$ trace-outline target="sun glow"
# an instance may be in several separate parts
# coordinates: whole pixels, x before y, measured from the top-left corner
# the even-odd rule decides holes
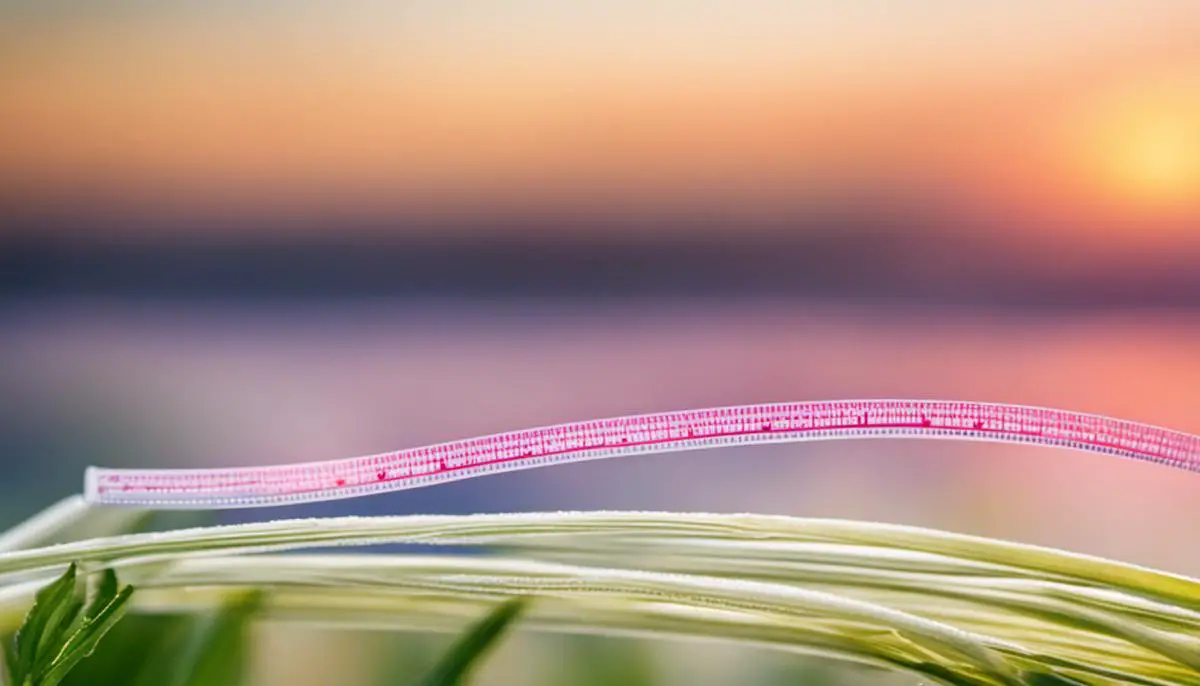
[[[1142,92],[1097,109],[1085,130],[1086,151],[1083,162],[1090,168],[1089,176],[1099,182],[1100,188],[1110,202],[1150,212],[1191,212],[1200,209],[1200,91],[1193,89],[1175,89],[1170,91]]]
[[[1127,130],[1121,133],[1114,146],[1112,172],[1118,182],[1137,198],[1144,201],[1174,205],[1200,199],[1200,112],[1191,120],[1174,112],[1165,112],[1132,122]]]

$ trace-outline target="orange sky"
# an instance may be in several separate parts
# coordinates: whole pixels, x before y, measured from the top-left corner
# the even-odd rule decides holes
[[[362,5],[352,11],[311,1],[254,10],[177,3],[164,9],[91,10],[57,15],[19,4],[0,13],[0,133],[0,194],[21,199],[96,195],[200,205],[376,208],[394,205],[485,208],[510,205],[622,201],[805,206],[852,190],[959,208],[1014,207],[1033,216],[1122,217],[1145,226],[1192,226],[1200,217],[1200,41],[1200,6],[1189,2],[1114,0],[1104,3],[982,0],[969,4],[914,0],[901,12],[879,0],[832,3],[695,3],[615,1],[600,9],[532,2],[406,3],[403,11]]]

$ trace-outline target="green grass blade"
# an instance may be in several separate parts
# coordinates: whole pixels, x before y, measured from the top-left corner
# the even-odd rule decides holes
[[[539,600],[537,607],[548,610],[525,618],[522,625],[535,630],[639,638],[679,637],[709,641],[720,640],[827,658],[842,662],[909,671],[921,676],[931,676],[923,651],[889,633],[840,634],[835,627],[814,621],[810,626],[788,625],[773,621],[762,622],[751,616],[732,616],[726,612],[707,612],[702,608],[662,603],[630,603],[616,599],[606,602],[594,598],[574,601],[556,598]],[[435,608],[421,612],[421,603],[429,600],[429,591],[413,595],[371,593],[358,595],[351,592],[293,588],[272,590],[269,617],[274,621],[301,621],[328,628],[452,631],[458,623],[447,624],[446,616],[462,617],[465,611],[487,608],[495,602],[490,594],[439,599]],[[1006,683],[994,675],[988,676],[960,662],[948,659],[945,664],[979,676],[970,682],[976,686]],[[159,608],[180,609],[197,601],[194,590],[182,605],[168,601]],[[1163,686],[1162,682],[1150,682],[1154,686]]]
[[[5,663],[4,675],[5,673],[6,683],[9,686],[21,686],[22,676],[17,670],[17,666],[18,658],[15,649],[15,643],[11,638],[6,636],[4,642],[3,655]]]
[[[59,501],[19,524],[0,534],[0,551],[11,551],[32,548],[48,544],[62,531],[84,519],[87,515],[89,508],[82,496],[74,495]]]
[[[467,675],[482,659],[487,652],[494,647],[501,637],[525,610],[530,600],[524,597],[516,597],[502,603],[460,637],[450,650],[418,684],[422,686],[460,686]]]
[[[941,683],[1026,684],[1035,679],[1073,679],[1085,684],[1200,685],[1200,581],[1100,558],[928,530],[867,523],[748,515],[576,512],[502,515],[347,518],[284,521],[124,536],[0,554],[0,574],[37,574],[74,559],[113,565],[151,591],[139,608],[169,607],[173,589],[189,583],[219,599],[240,588],[270,592],[271,611],[307,620],[394,624],[415,613],[425,622],[454,616],[515,595],[537,595],[537,609],[525,623],[574,631],[669,632],[696,637],[710,631],[724,638],[911,671]],[[227,554],[383,542],[404,542],[498,547],[526,560],[372,556],[293,556],[219,557]],[[0,621],[28,595],[27,585],[0,588]]]
[[[81,495],[72,495],[57,502],[8,530],[0,534],[0,551],[10,551],[34,548],[52,544],[134,532],[143,529],[155,516],[155,512],[136,508],[114,507],[103,507],[88,505]]]
[[[1200,580],[1094,557],[1001,541],[894,525],[755,515],[728,515],[649,512],[568,512],[455,516],[349,517],[312,520],[286,520],[111,537],[38,549],[0,554],[0,574],[45,569],[76,560],[113,562],[134,558],[214,555],[223,552],[258,552],[320,546],[407,542],[432,544],[505,545],[526,551],[569,544],[580,549],[600,549],[614,538],[652,540],[664,536],[710,541],[768,541],[778,544],[831,541],[872,546],[882,550],[918,550],[985,564],[998,564],[1047,579],[1068,579],[1092,586],[1122,590],[1200,611]]]
[[[64,612],[71,606],[76,587],[77,566],[72,562],[63,574],[36,593],[34,603],[21,627],[17,631],[15,641],[15,671],[18,683],[34,675],[40,656],[51,648],[56,651],[59,646],[57,640],[50,646],[50,635],[61,630],[58,622]]]
[[[72,633],[69,630],[78,617],[83,606],[83,599],[72,597],[66,602],[60,605],[47,621],[38,643],[35,659],[31,673],[36,674],[43,674],[49,667],[60,649]]]
[[[189,618],[175,615],[150,615],[127,612],[126,616],[107,634],[93,653],[66,676],[59,686],[142,686],[137,680],[145,675],[147,666],[167,655],[171,655],[172,642],[181,637]],[[160,686],[165,671],[158,671],[154,679],[144,682],[152,686]]]
[[[119,593],[119,586],[116,574],[112,569],[105,569],[101,574],[100,580],[95,587],[94,592],[83,615],[84,621],[93,620],[116,599]]]
[[[1200,642],[1190,637],[1200,631],[1200,614],[1114,591],[1098,592],[1093,588],[1035,578],[1020,578],[1014,569],[1007,578],[1000,567],[992,571],[993,576],[974,576],[969,565],[955,575],[952,558],[939,559],[935,573],[918,571],[914,558],[891,556],[870,548],[820,545],[815,553],[809,546],[769,546],[750,541],[720,555],[692,542],[661,541],[662,545],[626,547],[615,546],[603,551],[533,551],[535,557],[589,563],[619,559],[624,566],[793,583],[874,599],[909,596],[922,606],[932,605],[928,597],[933,588],[941,598],[956,598],[978,605],[985,612],[1012,611],[1025,617],[1110,636],[1139,645],[1200,672]],[[903,562],[900,570],[872,566],[885,559]]]
[[[235,686],[243,681],[248,648],[248,626],[261,608],[263,595],[259,591],[242,592],[227,600],[216,611],[194,618],[178,649],[164,652],[153,665],[144,670],[142,684],[158,686]]]
[[[194,587],[209,584],[317,584],[331,588],[347,585],[361,587],[373,586],[426,593],[435,592],[478,595],[484,597],[526,595],[600,603],[633,602],[645,604],[670,603],[696,610],[705,610],[767,616],[803,634],[805,627],[822,617],[875,634],[878,641],[896,641],[896,648],[910,651],[913,659],[942,659],[972,664],[976,670],[1000,675],[994,683],[1018,683],[1017,675],[981,636],[950,626],[878,605],[826,593],[769,583],[626,570],[585,568],[490,558],[447,556],[437,557],[325,556],[323,566],[314,559],[291,555],[260,559],[193,560],[140,579],[148,588],[169,585]],[[993,644],[1019,651],[1019,647],[1001,642]]]
[[[1118,635],[1102,633],[1099,625],[1061,619],[1040,607],[1039,586],[1016,586],[1004,593],[977,584],[976,577],[957,578],[949,574],[903,590],[890,589],[876,578],[887,571],[873,568],[865,579],[856,578],[851,567],[802,584],[809,591],[824,589],[824,595],[841,596],[904,612],[995,640],[988,645],[1012,658],[1030,653],[1056,655],[1076,664],[1091,664],[1095,673],[1166,673],[1178,683],[1197,679],[1195,670],[1171,666],[1171,658],[1140,642],[1126,640],[1140,629],[1136,622],[1129,622]],[[448,577],[454,586],[446,593],[487,595],[511,590],[498,585],[501,573],[525,580],[532,593],[549,577],[570,566],[489,558],[389,556],[374,555],[278,556],[268,555],[243,558],[185,560],[164,569],[151,567],[144,570],[148,586],[261,584],[329,589],[354,588],[428,593],[428,583],[440,584]],[[584,602],[589,595],[600,596],[593,588],[544,590],[540,593]],[[576,569],[581,579],[608,579],[629,570]],[[665,588],[673,588],[681,575],[650,575]],[[633,597],[616,588],[605,602],[630,602]],[[465,574],[484,577],[487,587],[472,585]],[[833,612],[835,605],[809,607],[807,612]],[[778,613],[780,598],[771,597],[765,603]],[[797,634],[795,641],[810,644],[813,636]],[[713,606],[724,601],[718,596],[701,599]],[[901,627],[884,622],[879,629],[893,632]],[[1068,614],[1074,608],[1069,605],[1052,609]],[[617,556],[607,560],[614,565],[626,562]],[[743,604],[753,602],[753,597],[734,600]],[[872,637],[875,648],[887,643]],[[990,583],[1003,587],[1003,580],[993,579]],[[779,622],[794,621],[781,614]],[[907,660],[922,658],[920,654],[911,654]],[[1018,591],[1030,594],[1025,599]]]
[[[103,638],[123,617],[129,600],[134,590],[132,586],[125,586],[107,605],[94,616],[85,620],[76,632],[69,638],[36,686],[56,686],[83,660],[92,654]]]

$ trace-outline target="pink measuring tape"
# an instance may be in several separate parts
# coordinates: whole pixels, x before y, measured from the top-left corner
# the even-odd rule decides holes
[[[204,509],[260,507],[352,497],[411,488],[496,473],[599,458],[764,443],[863,438],[933,438],[1037,444],[1102,453],[1163,464],[1200,473],[1200,436],[1113,418],[1045,408],[970,402],[907,400],[854,400],[768,404],[693,410],[594,420],[523,430],[374,455],[314,463],[214,469],[126,470],[89,467],[85,480],[85,498],[92,503],[178,509]]]

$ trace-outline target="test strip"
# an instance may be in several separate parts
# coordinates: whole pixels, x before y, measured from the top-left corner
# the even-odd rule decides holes
[[[594,459],[741,445],[841,439],[892,438],[952,439],[1031,444],[1095,452],[1162,464],[1200,473],[1200,436],[1130,421],[1055,409],[990,403],[930,400],[840,400],[765,404],[678,411],[584,421],[522,430],[360,457],[299,464],[207,469],[109,469],[91,466],[86,472],[84,495],[90,503],[170,509],[208,509],[264,507],[362,496],[517,470]]]

